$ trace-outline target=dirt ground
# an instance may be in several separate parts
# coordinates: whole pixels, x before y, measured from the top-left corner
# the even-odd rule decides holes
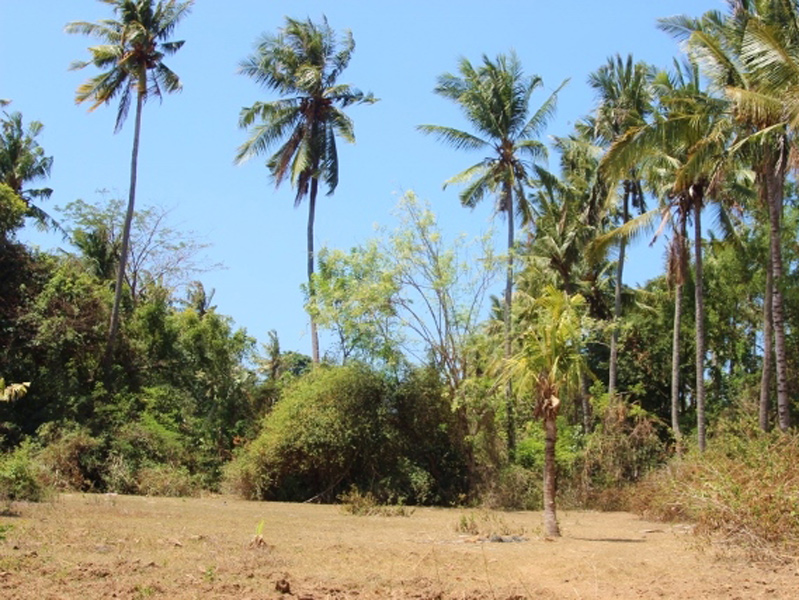
[[[799,564],[776,566],[759,565],[698,546],[688,527],[648,522],[626,513],[567,512],[560,515],[564,537],[551,542],[540,536],[541,514],[531,512],[487,513],[465,509],[417,509],[409,516],[352,516],[336,506],[244,502],[227,497],[176,499],[74,494],[41,504],[14,504],[16,515],[0,517],[0,599],[35,599],[164,598],[321,600],[325,599],[516,600],[539,598],[786,598],[799,598]],[[476,535],[461,532],[470,525],[480,530]],[[494,542],[484,539],[494,533]]]

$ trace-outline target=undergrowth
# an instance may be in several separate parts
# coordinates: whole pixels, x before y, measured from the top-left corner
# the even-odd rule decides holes
[[[664,467],[653,472],[640,483],[629,496],[630,508],[649,518],[695,522],[697,534],[739,546],[756,559],[794,560],[799,554],[799,469],[799,433],[762,432],[752,423],[745,421],[727,421],[722,423],[708,443],[704,455],[693,449],[682,457],[676,457]]]
[[[408,517],[413,514],[414,508],[405,505],[401,503],[393,504],[381,504],[375,496],[370,492],[362,493],[358,489],[353,487],[350,491],[340,495],[339,498],[342,509],[345,513],[360,516],[395,516]]]

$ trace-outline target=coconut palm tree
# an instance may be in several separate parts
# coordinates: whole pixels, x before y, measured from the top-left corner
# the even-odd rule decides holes
[[[661,190],[663,220],[664,224],[672,218],[672,211],[676,211],[676,228],[671,257],[678,282],[682,282],[684,224],[689,216],[693,216],[694,234],[696,334],[696,372],[695,393],[699,449],[705,449],[705,397],[704,374],[705,349],[701,213],[708,197],[721,189],[724,158],[732,130],[725,100],[702,91],[698,67],[694,62],[682,66],[676,62],[673,73],[659,72],[652,82],[659,102],[651,123],[632,128],[611,147],[605,159],[606,167],[617,173],[636,165],[642,165],[650,175],[650,185]],[[673,360],[672,418],[675,435],[680,435],[676,413],[678,360]],[[681,285],[677,285],[675,296],[675,342],[677,338]]]
[[[534,415],[542,420],[545,433],[544,491],[544,534],[548,537],[559,537],[560,533],[556,511],[556,474],[555,451],[557,439],[557,417],[564,399],[576,397],[581,391],[581,378],[588,370],[581,348],[587,325],[585,317],[585,300],[579,294],[571,295],[550,285],[545,288],[540,296],[534,299],[526,297],[523,309],[527,326],[521,334],[521,350],[506,362],[505,377],[511,377],[520,382],[520,387],[531,394]]]
[[[54,158],[46,156],[44,150],[36,139],[44,127],[39,121],[31,121],[24,127],[22,113],[16,112],[9,114],[4,112],[4,118],[0,119],[0,183],[6,184],[27,206],[26,215],[35,219],[41,227],[58,227],[54,220],[34,202],[50,198],[52,188],[33,188],[27,187],[30,183],[49,177]]]
[[[732,0],[728,14],[713,10],[696,19],[680,16],[661,20],[660,27],[686,43],[687,50],[702,66],[715,85],[723,89],[732,102],[733,113],[741,128],[738,141],[732,145],[731,152],[745,155],[751,162],[756,173],[755,183],[762,203],[767,207],[770,233],[769,260],[771,276],[767,281],[767,300],[771,301],[770,311],[764,309],[764,318],[770,318],[770,322],[764,324],[764,339],[769,342],[763,354],[771,353],[769,333],[773,333],[777,390],[778,422],[782,430],[789,429],[791,421],[789,408],[784,301],[780,283],[784,273],[781,246],[781,223],[784,191],[789,151],[799,124],[799,97],[796,92],[799,74],[799,6],[786,0]],[[770,360],[764,358],[761,391],[761,404],[768,404],[768,393]]]
[[[76,92],[76,103],[91,102],[90,111],[119,98],[115,131],[120,131],[128,113],[132,100],[136,104],[128,202],[117,269],[115,292],[106,351],[106,364],[110,363],[119,327],[120,309],[131,228],[134,212],[137,181],[137,169],[143,104],[151,97],[161,98],[163,94],[182,90],[180,78],[164,64],[163,59],[176,53],[183,45],[184,41],[168,41],[181,19],[187,15],[195,0],[100,0],[111,6],[115,18],[103,20],[95,23],[83,21],[70,22],[65,28],[67,32],[88,35],[98,38],[104,43],[89,47],[90,60],[72,62],[71,69],[81,69],[91,65],[99,69],[101,73],[89,79],[79,86]]]
[[[307,269],[309,294],[313,296],[314,250],[314,225],[319,179],[323,179],[329,196],[335,191],[339,178],[339,164],[336,147],[338,136],[351,144],[355,141],[353,122],[342,110],[355,104],[376,102],[376,98],[346,84],[338,83],[338,79],[349,64],[355,45],[351,32],[346,31],[340,43],[325,18],[318,24],[310,20],[301,21],[287,18],[285,26],[275,35],[264,35],[257,44],[256,51],[240,65],[240,72],[283,97],[278,100],[256,103],[240,112],[239,126],[249,130],[250,136],[240,147],[235,159],[238,164],[254,156],[269,152],[277,145],[276,151],[267,158],[266,165],[278,188],[287,176],[296,190],[295,207],[307,196],[310,200],[307,230]],[[314,363],[319,363],[319,345],[315,319],[311,317],[312,356]]]
[[[653,69],[644,62],[635,63],[630,53],[625,60],[619,54],[607,60],[606,64],[590,75],[588,82],[597,94],[599,100],[594,121],[594,134],[602,144],[610,145],[631,128],[643,125],[652,108],[651,89],[648,82]],[[608,394],[613,397],[616,390],[618,358],[618,327],[622,308],[623,273],[627,241],[622,237],[618,243],[618,260],[616,270],[613,319],[614,325],[611,334],[608,385]],[[631,207],[641,213],[645,210],[645,200],[640,179],[633,167],[621,182],[622,191],[621,224],[629,222]]]
[[[445,184],[467,184],[460,194],[461,204],[472,209],[487,195],[497,195],[496,211],[506,214],[508,228],[507,239],[508,252],[505,294],[505,357],[510,357],[512,350],[513,249],[515,244],[514,215],[519,214],[525,223],[531,220],[530,206],[525,197],[525,190],[533,163],[547,156],[545,145],[538,138],[555,112],[558,91],[565,85],[565,80],[532,115],[530,104],[532,93],[544,84],[539,76],[525,76],[520,62],[514,52],[492,60],[484,54],[481,65],[475,66],[464,57],[459,64],[459,76],[447,73],[440,76],[434,92],[457,103],[475,130],[475,133],[438,125],[422,125],[417,128],[460,150],[478,150],[490,153],[487,157],[448,180]],[[515,423],[512,391],[509,379],[506,390],[509,452],[512,458],[515,448]]]

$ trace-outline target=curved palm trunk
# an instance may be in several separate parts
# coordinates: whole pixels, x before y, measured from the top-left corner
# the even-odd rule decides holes
[[[507,274],[505,291],[504,330],[504,351],[505,359],[509,360],[512,355],[512,302],[513,278],[514,224],[513,203],[512,190],[509,182],[505,182],[504,188],[505,202],[505,208],[507,212],[508,228],[508,247]],[[515,416],[515,404],[511,381],[509,377],[506,383],[506,403],[508,450],[509,458],[512,462],[515,458],[516,442],[515,431],[516,427]]]
[[[126,215],[123,227],[122,240],[116,279],[114,299],[105,356],[106,367],[110,366],[118,333],[120,320],[120,310],[125,271],[127,263],[131,226],[134,213],[136,189],[137,185],[137,168],[143,101],[143,94],[139,91],[137,98],[131,166],[129,197]]]
[[[705,349],[704,309],[703,296],[703,260],[701,222],[702,200],[702,194],[700,190],[693,200],[694,207],[695,283],[696,356],[696,397],[697,415],[698,445],[701,452],[705,451],[706,441],[705,402],[705,383],[704,379]]]
[[[769,417],[771,409],[770,400],[772,369],[773,342],[772,331],[772,310],[773,276],[770,256],[767,263],[766,282],[766,288],[763,305],[763,364],[761,378],[759,409],[759,425],[762,430],[767,432],[771,429]]]
[[[556,471],[555,450],[557,438],[556,413],[551,409],[546,409],[544,413],[545,445],[544,482],[543,488],[544,504],[543,520],[544,524],[544,533],[546,537],[560,537],[560,532],[556,512]]]
[[[783,431],[787,431],[791,424],[787,379],[787,360],[784,319],[783,296],[781,288],[783,275],[783,268],[781,252],[781,221],[783,201],[784,167],[780,164],[767,176],[770,243],[770,257],[772,268],[772,319],[775,348],[775,359],[777,386],[777,408],[779,428]],[[779,163],[783,162],[781,157]]]
[[[616,389],[618,357],[618,331],[617,329],[621,315],[622,303],[623,270],[626,250],[626,239],[621,239],[619,247],[619,254],[615,280],[613,327],[611,339],[609,365],[609,372],[608,391],[610,398],[614,397]],[[623,223],[627,223],[629,219],[629,201],[630,191],[628,183],[625,180],[625,190],[623,202]]]
[[[314,265],[314,227],[316,199],[318,190],[318,179],[314,176],[311,181],[309,204],[309,212],[307,228],[307,269],[309,295],[312,299],[315,294],[313,283]],[[320,363],[318,334],[317,327],[314,317],[311,314],[310,321],[312,352],[312,360],[314,364]]]

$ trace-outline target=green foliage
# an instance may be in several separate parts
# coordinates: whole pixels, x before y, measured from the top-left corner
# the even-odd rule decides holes
[[[26,441],[9,454],[0,455],[0,502],[19,501],[31,501],[36,502],[41,501],[47,497],[49,491],[47,486],[43,483],[41,466],[37,463],[35,455],[36,451],[35,447],[30,441]]]
[[[27,209],[25,202],[5,183],[0,182],[0,240],[4,240],[10,236],[14,231],[22,226]]]
[[[663,468],[650,474],[630,495],[631,506],[646,516],[670,520],[687,520],[695,522],[697,533],[741,545],[759,559],[768,557],[780,560],[795,556],[799,549],[799,480],[796,467],[799,456],[799,436],[795,433],[764,433],[758,430],[754,418],[721,422],[710,439],[705,454],[693,450],[683,457],[676,457]]]
[[[579,457],[582,446],[580,427],[569,424],[567,418],[561,415],[557,419],[558,434],[555,449],[556,464],[559,474],[567,478],[572,474],[575,464]],[[545,438],[544,431],[539,422],[531,422],[526,426],[524,434],[520,439],[517,450],[517,463],[524,468],[529,469],[541,476],[544,466],[544,454]]]
[[[266,420],[262,432],[233,462],[227,470],[227,478],[230,486],[245,497],[258,499],[303,500],[318,496],[330,501],[356,480],[367,481],[377,475],[383,441],[385,382],[376,374],[361,366],[354,365],[337,368],[317,369],[291,386]]]
[[[226,481],[229,488],[247,498],[287,500],[306,500],[313,497],[330,502],[353,486],[362,494],[371,493],[381,503],[419,503],[444,502],[463,492],[463,459],[452,436],[454,418],[434,373],[413,372],[397,385],[364,365],[351,364],[341,367],[320,368],[291,384],[273,410],[264,420],[261,434],[238,453],[226,470]]]

